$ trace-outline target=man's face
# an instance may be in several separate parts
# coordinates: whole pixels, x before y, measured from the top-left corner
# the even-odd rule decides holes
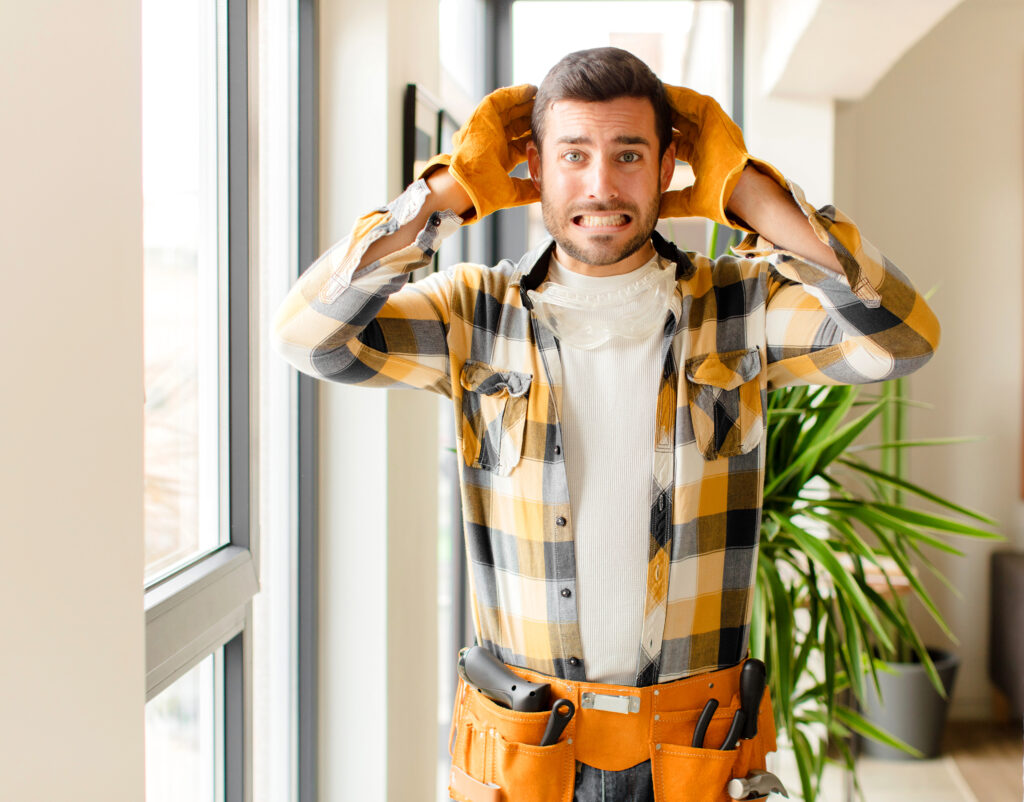
[[[675,167],[674,148],[671,144],[661,160],[652,104],[647,99],[626,97],[599,103],[570,100],[557,100],[547,109],[542,156],[532,142],[527,152],[531,175],[540,190],[544,223],[556,242],[558,261],[577,272],[599,276],[622,274],[641,267],[654,254],[649,240],[658,218],[661,193],[667,189]]]

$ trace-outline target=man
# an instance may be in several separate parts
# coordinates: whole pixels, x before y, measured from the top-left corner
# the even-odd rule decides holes
[[[726,782],[764,764],[764,754],[775,747],[769,706],[760,708],[757,736],[729,752],[718,751],[737,708],[737,671],[746,654],[763,487],[765,393],[784,384],[873,382],[907,374],[927,361],[938,342],[938,324],[908,281],[832,206],[816,212],[774,168],[747,155],[739,130],[710,98],[662,84],[641,61],[622,50],[603,48],[571,54],[552,69],[538,90],[528,86],[500,89],[484,100],[457,136],[452,154],[439,156],[398,199],[358,221],[351,236],[328,251],[304,274],[282,306],[275,326],[278,348],[297,368],[318,377],[370,386],[417,387],[442,393],[454,403],[476,640],[527,679],[545,681],[576,704],[577,714],[557,745],[537,747],[548,714],[507,712],[460,687],[454,722],[452,793],[456,799],[476,799],[537,800],[725,799]],[[427,263],[445,235],[496,210],[539,200],[552,238],[514,264],[464,265],[407,286],[407,273]],[[653,231],[659,217],[701,216],[751,231],[736,252],[715,261],[677,249]],[[701,749],[691,748],[697,715],[712,697],[720,704]],[[697,180],[684,191],[667,192],[677,157],[691,163]],[[529,162],[529,181],[508,175],[523,160]],[[582,704],[584,691],[601,700],[594,709]]]

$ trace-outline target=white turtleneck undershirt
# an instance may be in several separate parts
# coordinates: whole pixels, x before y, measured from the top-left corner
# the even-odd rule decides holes
[[[655,442],[657,398],[661,368],[662,330],[640,340],[617,337],[590,351],[560,343],[563,378],[562,431],[570,501],[574,513],[575,551],[577,566],[577,606],[587,681],[635,685],[644,615],[648,567],[653,455]],[[642,271],[659,269],[657,257],[630,274],[597,278],[576,273],[559,264],[552,254],[547,279],[580,292],[606,293],[636,281]]]

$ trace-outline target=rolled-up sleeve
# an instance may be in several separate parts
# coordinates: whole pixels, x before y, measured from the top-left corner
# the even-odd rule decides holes
[[[274,348],[298,370],[316,378],[351,384],[384,387],[414,387],[451,395],[447,345],[448,315],[451,292],[451,275],[444,273],[434,274],[424,280],[408,285],[409,273],[429,263],[441,241],[460,227],[461,219],[452,212],[434,213],[412,244],[359,269],[363,255],[374,241],[392,234],[418,214],[429,191],[424,181],[417,181],[391,203],[358,219],[351,234],[322,254],[296,282],[276,312],[271,334]]]
[[[750,234],[733,250],[741,256],[767,261],[766,330],[769,389],[794,384],[857,384],[893,379],[915,371],[930,359],[939,342],[940,328],[934,313],[906,276],[862,236],[855,223],[832,205],[816,209],[808,203],[798,186],[789,181],[790,193],[805,215],[817,237],[831,248],[843,270],[842,274],[778,247],[757,234]]]

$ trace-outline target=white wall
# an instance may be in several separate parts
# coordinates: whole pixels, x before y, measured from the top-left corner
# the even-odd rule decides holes
[[[746,0],[744,138],[749,152],[771,163],[803,189],[808,200],[819,207],[833,201],[833,146],[834,106],[830,98],[787,99],[770,96],[768,92],[778,56],[784,45],[780,43],[781,32],[766,37],[765,31],[787,30],[795,40],[813,5],[806,0],[790,0],[780,5],[777,0]]]
[[[140,13],[138,2],[104,0],[87,4],[50,2],[0,3],[0,296],[4,370],[0,413],[0,800],[141,800],[144,796],[143,462]]]
[[[322,800],[383,799],[394,800],[427,799],[434,792],[437,757],[437,400],[432,394],[404,391],[382,391],[321,384],[321,507],[320,511],[321,587],[321,724],[320,787]],[[413,82],[438,95],[437,3],[396,0],[374,4],[358,0],[320,0],[320,245],[324,249],[348,233],[355,219],[401,192],[402,100],[407,82]]]
[[[1022,548],[1020,491],[1022,374],[1022,223],[1024,219],[1024,6],[1017,0],[967,0],[908,52],[863,100],[838,105],[836,120],[836,201],[858,222],[869,237],[923,289],[938,288],[931,302],[943,327],[942,343],[933,361],[909,380],[912,397],[935,406],[929,410],[913,410],[909,418],[913,437],[981,435],[985,442],[917,452],[911,459],[911,479],[939,493],[998,518],[1011,543]],[[991,711],[986,669],[988,614],[988,545],[965,542],[968,559],[937,559],[961,597],[930,581],[941,608],[961,642],[959,650],[964,660],[954,699],[954,716],[983,717]],[[925,626],[932,642],[943,642],[933,626]]]
[[[773,0],[771,24],[757,32],[771,43],[765,62],[762,78],[773,94],[790,97],[832,97],[844,100],[858,100],[868,93],[906,52],[962,0],[868,0]]]

